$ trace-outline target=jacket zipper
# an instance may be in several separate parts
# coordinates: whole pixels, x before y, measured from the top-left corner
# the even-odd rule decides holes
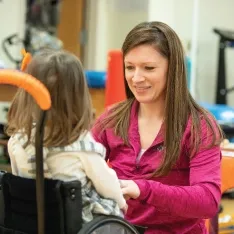
[[[139,160],[137,155],[136,162],[136,166],[135,167],[138,172],[140,169],[140,161],[143,156],[149,148],[148,149],[144,151],[140,158],[139,157]],[[163,145],[158,145],[160,146],[156,146],[156,151],[160,151],[164,149]]]
[[[136,166],[135,166],[137,171],[141,170],[140,169],[140,161],[144,154],[145,154],[146,151],[146,149],[138,160],[139,154],[137,155],[136,162]]]
[[[140,168],[139,161],[140,163],[140,158],[139,160],[137,156],[135,163],[135,167],[138,172]]]
[[[139,163],[137,161],[136,166],[136,170],[139,171],[140,167]]]

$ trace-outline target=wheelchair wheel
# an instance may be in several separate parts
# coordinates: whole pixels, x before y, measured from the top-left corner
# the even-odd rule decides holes
[[[136,228],[123,219],[119,217],[113,216],[100,216],[83,226],[83,228],[77,233],[80,234],[138,234],[142,233],[143,234],[145,232],[138,232]]]

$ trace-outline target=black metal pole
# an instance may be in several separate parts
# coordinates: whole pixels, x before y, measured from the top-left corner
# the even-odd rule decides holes
[[[45,230],[45,209],[44,188],[44,177],[43,156],[43,146],[44,132],[44,128],[46,116],[46,112],[42,110],[41,116],[36,126],[36,136],[35,140],[36,154],[36,191],[37,203],[38,223],[38,234],[44,234]]]
[[[226,76],[225,59],[225,46],[226,48],[225,39],[224,41],[221,37],[220,39],[219,48],[219,54],[218,69],[217,80],[216,97],[216,104],[227,104],[226,85]]]

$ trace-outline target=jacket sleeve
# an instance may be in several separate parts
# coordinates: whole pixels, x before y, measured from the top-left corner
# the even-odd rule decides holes
[[[158,209],[165,209],[174,215],[190,218],[212,218],[217,212],[221,197],[221,151],[219,146],[213,146],[213,148],[200,150],[190,161],[190,186],[171,186],[150,180],[135,180],[140,190],[140,195],[138,199],[154,206]],[[211,135],[207,134],[207,129],[202,125],[202,145],[205,146],[211,141]]]
[[[105,161],[99,154],[87,152],[82,152],[79,157],[81,161],[84,168],[84,170],[86,174],[90,179],[92,181],[95,188],[99,194],[106,198],[109,198],[115,200],[121,209],[126,205],[126,202],[124,198],[121,190],[119,181],[115,171],[108,167],[107,163]]]

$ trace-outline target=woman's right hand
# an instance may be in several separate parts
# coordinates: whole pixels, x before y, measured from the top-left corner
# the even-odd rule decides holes
[[[132,180],[119,180],[123,195],[125,199],[126,200],[131,199],[129,198],[136,199],[140,196],[140,191],[138,185]]]

